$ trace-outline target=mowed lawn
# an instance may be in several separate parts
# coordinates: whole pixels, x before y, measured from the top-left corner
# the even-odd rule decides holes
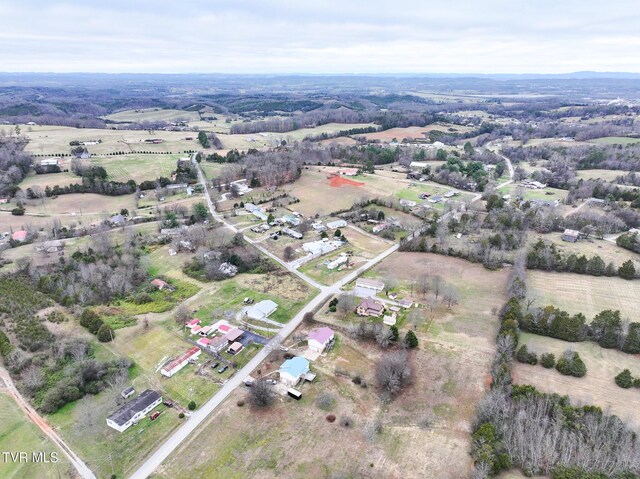
[[[190,132],[156,131],[138,130],[123,130],[80,128],[42,125],[28,127],[22,126],[23,134],[30,140],[25,149],[29,153],[40,155],[56,155],[69,154],[71,150],[70,142],[75,141],[85,142],[102,140],[98,144],[86,146],[89,152],[96,155],[118,152],[126,153],[147,152],[160,152],[181,153],[185,151],[198,149],[200,145],[197,141],[197,134]],[[144,142],[154,138],[161,138],[163,142],[156,144]],[[192,140],[185,140],[189,136]]]
[[[623,176],[629,173],[628,171],[614,170],[592,169],[588,169],[586,170],[577,170],[576,174],[578,178],[591,179],[602,179],[606,181],[611,181],[615,180],[619,176]]]
[[[160,177],[165,177],[170,178],[172,173],[176,168],[176,163],[178,159],[187,155],[173,154],[141,155],[130,154],[132,155],[99,156],[95,156],[90,159],[92,165],[105,167],[111,181],[125,182],[133,180],[139,183],[145,180],[154,180]]]
[[[538,297],[535,306],[554,305],[573,314],[580,312],[586,315],[588,322],[601,311],[607,309],[620,310],[623,318],[635,319],[640,308],[640,281],[636,280],[630,281],[615,277],[598,277],[574,274],[536,271],[527,271],[527,283],[529,294]]]
[[[54,479],[60,477],[64,477],[70,464],[66,457],[40,430],[25,414],[11,397],[0,388],[0,452],[9,452],[13,453],[26,452],[29,456],[29,462],[13,462],[9,460],[5,461],[0,456],[0,478],[5,479]],[[31,453],[43,453],[51,461],[50,453],[55,452],[58,456],[59,461],[57,464],[35,463],[31,461]]]
[[[148,108],[144,109],[138,109],[124,110],[104,116],[103,118],[115,122],[131,122],[154,121],[163,121],[170,122],[179,120],[182,121],[198,121],[200,117],[198,112],[173,109]]]
[[[618,387],[614,381],[614,377],[627,367],[635,377],[640,377],[640,362],[637,355],[626,354],[616,350],[601,348],[597,343],[589,342],[571,343],[556,339],[525,333],[521,333],[519,344],[526,344],[529,349],[534,351],[539,355],[550,352],[559,358],[567,348],[578,352],[587,369],[587,373],[582,379],[562,375],[554,369],[545,369],[540,365],[532,366],[514,361],[514,379],[517,384],[530,384],[545,392],[570,396],[575,404],[594,404],[617,415],[629,425],[640,426],[640,419],[637,414],[640,404],[640,390],[635,388],[625,389]]]

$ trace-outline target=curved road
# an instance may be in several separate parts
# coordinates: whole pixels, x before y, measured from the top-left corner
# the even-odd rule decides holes
[[[320,285],[286,263],[249,239],[244,238],[262,252],[276,261],[289,271],[320,290],[319,294],[303,307],[280,331],[270,342],[268,347],[263,348],[241,369],[206,403],[197,411],[191,415],[184,425],[175,432],[131,475],[129,479],[144,479],[150,476],[161,464],[183,441],[188,438],[199,425],[239,386],[243,383],[244,379],[265,360],[272,349],[282,343],[298,326],[307,312],[312,312],[323,304],[330,296],[339,292],[343,286],[351,282],[364,272],[399,249],[399,244],[395,244],[348,275],[330,286]],[[216,212],[210,197],[202,171],[198,164],[198,172],[200,181],[204,188],[206,201],[213,217],[235,233],[239,232],[235,226],[225,221],[223,217]]]

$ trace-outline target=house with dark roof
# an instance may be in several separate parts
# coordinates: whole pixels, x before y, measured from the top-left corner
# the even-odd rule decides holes
[[[372,297],[368,297],[361,302],[356,309],[356,313],[360,316],[369,316],[380,317],[385,311],[385,306],[381,301],[376,300]]]
[[[162,396],[157,392],[153,390],[146,390],[138,396],[107,417],[106,420],[108,426],[120,432],[124,431],[144,417],[162,402]]]

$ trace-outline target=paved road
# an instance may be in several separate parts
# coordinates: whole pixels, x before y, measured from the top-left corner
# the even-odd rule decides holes
[[[76,470],[79,476],[83,479],[96,479],[96,477],[86,464],[78,457],[47,422],[33,409],[16,388],[11,378],[6,370],[0,367],[0,378],[5,384],[9,394],[23,410],[28,418],[61,450]]]
[[[303,279],[319,289],[320,293],[300,310],[280,331],[270,342],[271,347],[264,347],[240,370],[236,372],[214,396],[197,411],[191,415],[187,421],[141,465],[139,469],[131,475],[129,479],[145,479],[155,471],[161,464],[219,405],[223,403],[235,389],[243,383],[244,379],[265,360],[272,349],[282,343],[299,325],[307,312],[311,312],[322,305],[330,296],[339,292],[343,286],[350,282],[394,252],[398,250],[399,245],[395,244],[388,249],[358,268],[345,277],[330,286],[321,285],[303,275],[297,274]],[[198,172],[200,180],[205,188],[205,196],[212,215],[232,231],[237,232],[236,228],[227,222],[216,212],[207,190],[205,180],[201,170],[198,165]],[[298,271],[292,270],[281,260],[268,252],[266,254],[273,258],[294,274]]]

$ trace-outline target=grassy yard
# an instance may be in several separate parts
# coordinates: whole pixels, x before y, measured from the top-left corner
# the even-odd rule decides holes
[[[112,306],[116,307],[122,314],[131,316],[149,313],[161,313],[169,310],[186,299],[192,296],[198,292],[200,288],[192,283],[175,279],[170,279],[169,283],[176,288],[173,292],[166,290],[157,290],[147,293],[151,301],[140,304],[135,303],[132,299],[122,300],[114,302]]]
[[[5,462],[0,456],[0,476],[4,479],[51,479],[62,477],[71,466],[65,455],[28,419],[23,411],[8,394],[4,394],[0,387],[0,451],[13,453],[24,452],[29,454],[29,462],[13,462],[9,460]],[[60,460],[57,464],[33,463],[31,459],[31,452],[38,454],[43,452],[50,461],[50,453],[55,452]]]
[[[580,312],[584,314],[589,321],[599,312],[606,309],[620,310],[624,318],[635,319],[640,308],[640,281],[629,281],[615,277],[597,277],[577,274],[536,271],[527,271],[527,282],[530,295],[539,298],[536,302],[535,306],[554,305],[573,314]]]
[[[620,247],[609,241],[599,240],[594,237],[573,243],[561,240],[562,233],[550,233],[548,234],[529,234],[528,240],[528,244],[533,244],[541,239],[546,242],[550,242],[556,245],[556,246],[563,255],[575,254],[579,256],[583,254],[589,258],[596,255],[600,256],[606,264],[613,262],[616,267],[620,266],[624,261],[631,260],[637,262],[639,259],[638,255],[630,251]]]
[[[542,190],[537,190],[526,188],[522,188],[524,200],[543,200],[552,201],[557,200],[562,201],[567,195],[568,191],[549,187],[547,187]],[[509,184],[499,189],[500,193],[504,195],[509,194],[513,197],[515,197],[515,193],[517,186],[513,184]]]
[[[577,170],[576,173],[578,178],[593,179],[602,179],[606,181],[611,181],[615,180],[618,176],[622,176],[626,175],[629,171],[614,170],[592,169],[586,170]]]
[[[631,144],[640,143],[640,138],[620,137],[605,137],[601,138],[598,138],[590,141],[590,143],[613,145],[626,145]]]
[[[170,178],[171,174],[176,168],[176,160],[186,155],[174,154],[142,155],[140,154],[126,154],[128,155],[104,156],[94,156],[89,160],[92,165],[104,167],[109,175],[108,179],[120,182],[125,182],[133,180],[139,183],[145,180],[154,180],[161,176]]]

